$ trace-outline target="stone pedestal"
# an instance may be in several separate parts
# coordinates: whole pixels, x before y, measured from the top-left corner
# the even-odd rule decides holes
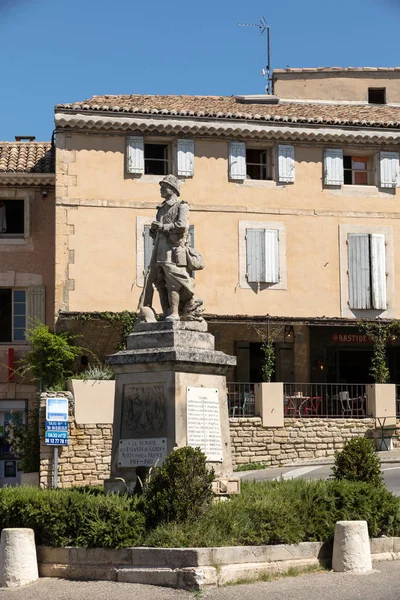
[[[226,371],[236,364],[236,358],[215,350],[213,335],[207,332],[207,324],[203,322],[160,322],[156,323],[138,323],[133,334],[128,337],[127,350],[109,356],[106,361],[116,372],[113,443],[110,480],[104,483],[107,491],[126,485],[115,478],[122,478],[130,488],[136,481],[136,467],[161,465],[165,457],[175,448],[188,445],[200,447],[205,453],[218,478],[228,477],[232,471],[226,383]]]

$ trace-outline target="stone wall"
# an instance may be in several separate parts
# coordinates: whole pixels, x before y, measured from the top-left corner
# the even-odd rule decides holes
[[[370,437],[375,427],[375,419],[317,419],[313,418],[291,419],[285,419],[285,428],[263,428],[259,417],[247,418],[230,418],[230,425],[233,462],[236,467],[242,464],[262,462],[274,466],[278,466],[290,463],[294,460],[320,458],[331,456],[343,447],[345,441],[353,437]]]
[[[41,450],[40,473],[40,487],[53,487],[54,446],[46,446],[44,442],[45,414],[46,397],[69,397],[70,412],[69,421],[69,446],[59,447],[58,487],[65,488],[77,485],[102,485],[104,480],[109,477],[111,457],[112,433],[112,424],[86,424],[76,425],[74,418],[74,407],[72,394],[68,392],[46,393],[41,395]]]

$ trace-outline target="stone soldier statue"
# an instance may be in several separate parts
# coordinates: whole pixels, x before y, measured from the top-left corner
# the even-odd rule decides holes
[[[199,253],[189,246],[189,207],[187,203],[180,199],[180,182],[174,175],[167,175],[160,183],[160,192],[163,202],[158,208],[156,218],[151,225],[150,234],[154,241],[154,246],[150,263],[145,279],[144,286],[139,303],[140,316],[143,321],[154,321],[154,312],[152,308],[154,286],[158,289],[164,320],[169,321],[188,320],[202,320],[202,301],[194,298],[194,280],[191,272],[204,268],[203,260]]]

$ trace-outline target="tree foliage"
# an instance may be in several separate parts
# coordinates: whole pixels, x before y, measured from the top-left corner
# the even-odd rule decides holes
[[[373,344],[373,354],[369,372],[375,383],[388,383],[390,379],[390,374],[387,362],[387,346],[389,342],[397,338],[400,332],[400,322],[396,320],[391,322],[385,322],[377,321],[373,322],[363,321],[359,321],[359,328],[361,329],[371,337]]]
[[[378,485],[382,485],[382,477],[380,465],[380,460],[375,451],[372,440],[364,438],[352,438],[346,442],[342,451],[336,453],[334,466],[332,467],[333,477],[337,480],[346,480],[356,482],[363,482]]]

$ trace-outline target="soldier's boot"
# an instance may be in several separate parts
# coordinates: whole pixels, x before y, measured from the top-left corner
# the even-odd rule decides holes
[[[170,310],[169,296],[168,292],[166,288],[158,289],[159,293],[160,301],[164,317],[165,317],[169,314]]]
[[[180,293],[176,291],[170,291],[169,295],[169,299],[170,313],[166,318],[165,320],[168,321],[178,321],[180,320],[179,311]]]

